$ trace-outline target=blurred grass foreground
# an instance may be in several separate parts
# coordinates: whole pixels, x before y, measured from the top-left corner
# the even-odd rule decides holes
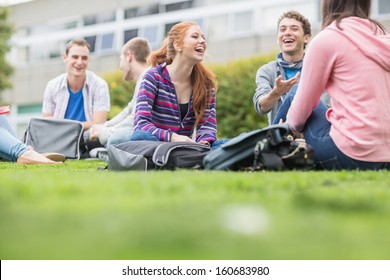
[[[105,260],[168,259],[198,260],[281,259],[285,260],[300,259],[390,259],[390,173],[386,171],[352,172],[260,172],[254,173],[197,171],[115,172],[97,170],[97,166],[105,164],[98,161],[68,161],[62,166],[21,166],[10,163],[0,162],[0,259],[78,259]]]

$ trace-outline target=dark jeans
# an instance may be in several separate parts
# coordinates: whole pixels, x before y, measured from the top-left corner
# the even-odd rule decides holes
[[[331,125],[329,121],[327,120],[326,115],[327,108],[324,103],[320,101],[319,105],[314,110],[308,119],[303,132],[306,142],[313,147],[315,160],[316,164],[319,169],[335,170],[348,169],[374,170],[385,169],[390,169],[390,164],[383,162],[367,162],[353,159],[343,153],[338,149],[329,134]],[[273,124],[279,123],[280,118],[284,121],[286,120],[286,116],[296,92],[297,86],[294,86],[287,95],[275,117]]]
[[[142,140],[155,141],[159,141],[159,139],[150,133],[142,130],[135,130],[131,136],[130,139],[130,141],[138,141]],[[211,147],[212,150],[216,149],[220,146],[228,141],[230,139],[220,139],[222,140],[217,140],[212,143],[210,147]]]

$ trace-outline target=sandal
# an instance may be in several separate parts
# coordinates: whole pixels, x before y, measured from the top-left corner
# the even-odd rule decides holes
[[[48,153],[42,153],[42,155],[51,160],[57,162],[65,162],[66,160],[66,159],[65,155],[58,153],[46,152]]]

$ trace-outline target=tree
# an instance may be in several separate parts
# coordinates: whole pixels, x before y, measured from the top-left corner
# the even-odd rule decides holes
[[[13,72],[13,68],[6,60],[6,53],[10,50],[10,46],[9,41],[11,37],[13,29],[11,25],[8,21],[8,8],[0,6],[0,93],[5,89],[13,87],[11,83],[10,78]]]

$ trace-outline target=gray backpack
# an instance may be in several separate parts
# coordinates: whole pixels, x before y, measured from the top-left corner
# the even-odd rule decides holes
[[[149,141],[143,140],[145,141],[132,141],[114,145],[110,145],[108,148],[108,164],[107,169],[112,170],[173,170],[178,168],[197,169],[203,168],[202,162],[204,157],[209,153],[210,147],[202,144],[182,142],[171,142]]]
[[[46,152],[53,152],[60,153],[66,156],[67,159],[80,159],[81,154],[80,147],[81,143],[82,143],[83,127],[82,123],[78,121],[62,119],[42,118],[31,118],[24,136],[24,143],[33,147],[35,151],[43,153]]]

